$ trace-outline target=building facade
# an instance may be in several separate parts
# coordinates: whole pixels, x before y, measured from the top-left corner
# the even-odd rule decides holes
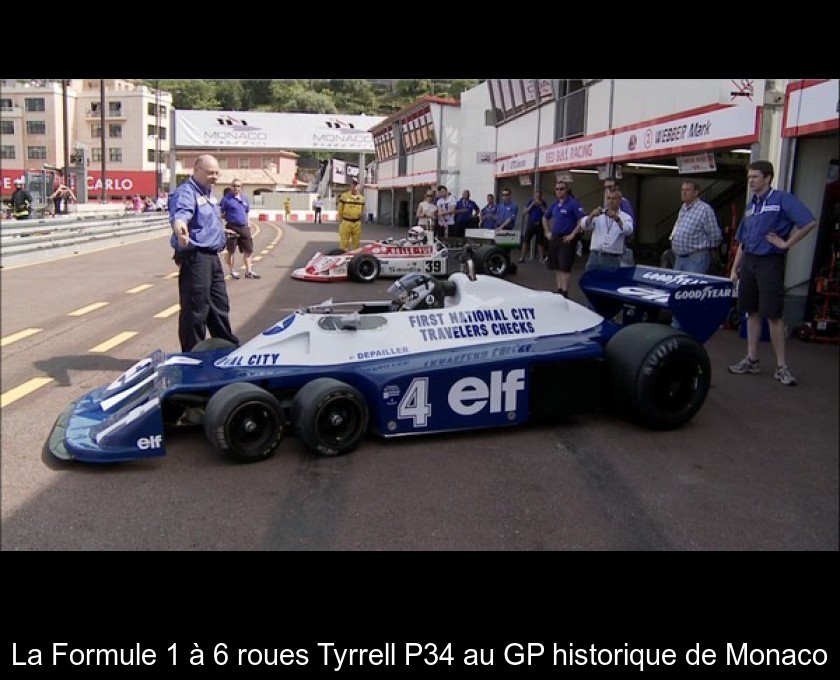
[[[658,79],[489,79],[461,95],[459,105],[422,99],[372,128],[376,148],[380,222],[401,226],[422,198],[422,189],[435,182],[446,184],[456,196],[466,188],[482,206],[486,194],[510,188],[515,202],[523,207],[537,188],[551,199],[556,178],[570,181],[574,195],[588,210],[603,202],[603,180],[614,177],[633,206],[638,220],[634,246],[639,261],[657,265],[680,210],[680,184],[688,177],[702,185],[702,198],[714,206],[727,243],[731,242],[748,198],[746,178],[747,165],[753,160],[771,160],[776,170],[774,188],[792,191],[817,215],[821,226],[793,249],[787,259],[786,284],[791,327],[805,310],[815,271],[830,259],[832,232],[837,230],[836,178],[838,163],[838,80]],[[411,121],[427,108],[431,113],[433,143],[415,144]]]
[[[31,81],[3,80],[0,98],[0,148],[0,194],[5,198],[12,194],[14,178],[24,177],[40,191],[43,183],[36,181],[39,174],[52,179],[56,173],[73,188],[79,199],[121,201],[136,194],[153,196],[170,185],[170,174],[167,162],[171,146],[171,94],[128,80],[77,79],[61,81]]]

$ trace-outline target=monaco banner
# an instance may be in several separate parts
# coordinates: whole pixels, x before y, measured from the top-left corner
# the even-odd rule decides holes
[[[293,150],[354,151],[374,153],[373,137],[367,130],[385,119],[381,116],[259,112],[188,111],[175,111],[175,141],[177,148],[257,148]]]

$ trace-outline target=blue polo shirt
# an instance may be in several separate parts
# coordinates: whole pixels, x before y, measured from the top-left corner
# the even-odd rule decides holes
[[[479,206],[471,199],[466,200],[462,199],[459,199],[456,204],[456,210],[460,210],[466,208],[468,212],[455,212],[455,222],[458,224],[464,224],[469,223],[476,211],[479,211]]]
[[[586,215],[585,211],[578,201],[572,197],[568,197],[562,201],[556,201],[548,210],[545,215],[545,220],[552,220],[551,233],[552,236],[565,236],[571,233],[576,227],[581,218]]]
[[[514,229],[516,226],[516,218],[518,214],[518,207],[512,200],[509,202],[502,202],[497,204],[498,207],[496,215],[497,221],[497,228],[501,226],[506,220],[510,219],[511,221],[508,225],[504,227],[505,230]]]
[[[546,211],[546,203],[543,201],[532,200],[528,207],[526,207],[528,215],[528,223],[541,223],[543,217]]]
[[[735,235],[735,239],[741,244],[746,254],[763,256],[770,255],[783,255],[786,251],[775,247],[766,239],[767,235],[774,232],[783,239],[787,239],[794,226],[801,228],[815,220],[814,216],[808,208],[792,194],[770,188],[763,196],[753,195],[745,210],[744,214]]]
[[[497,218],[498,204],[494,203],[492,206],[488,204],[481,210],[481,228],[495,229],[497,222]]]
[[[187,222],[190,240],[189,249],[193,247],[210,249],[219,252],[225,247],[226,239],[217,200],[212,194],[211,187],[204,188],[196,182],[195,178],[191,177],[176,188],[169,200],[169,213],[170,225],[176,218]],[[177,236],[173,232],[170,241],[171,246],[177,250],[185,250],[179,245]]]
[[[248,226],[248,221],[249,205],[246,197],[242,193],[238,196],[231,193],[221,199],[219,204],[222,216],[227,223],[239,226]]]

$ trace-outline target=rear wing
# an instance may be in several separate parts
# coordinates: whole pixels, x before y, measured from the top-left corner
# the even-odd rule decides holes
[[[464,236],[467,240],[486,244],[493,243],[498,246],[507,247],[519,246],[521,243],[521,233],[519,229],[496,231],[494,229],[480,228],[470,228],[465,229]]]
[[[727,278],[646,266],[618,268],[614,270],[586,270],[579,281],[580,287],[598,314],[610,319],[623,310],[623,324],[632,323],[651,313],[668,310],[681,328],[702,343],[706,342],[725,321],[736,297],[735,288],[731,280]]]

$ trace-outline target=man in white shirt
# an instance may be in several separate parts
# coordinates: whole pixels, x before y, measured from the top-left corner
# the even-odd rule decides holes
[[[624,240],[633,233],[634,227],[633,218],[627,213],[620,210],[622,195],[620,191],[616,189],[607,191],[606,208],[595,208],[582,222],[582,230],[592,230],[590,246],[590,254],[585,269],[618,269],[621,265],[621,258],[624,251]]]
[[[438,238],[442,238],[452,235],[453,226],[455,222],[455,212],[457,201],[449,190],[441,184],[438,188],[438,198],[436,203],[438,210]]]

